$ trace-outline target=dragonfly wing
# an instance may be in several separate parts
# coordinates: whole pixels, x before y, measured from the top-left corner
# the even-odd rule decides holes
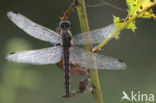
[[[127,66],[124,62],[118,59],[111,57],[98,54],[95,54],[80,48],[75,46],[74,45],[71,49],[71,53],[70,60],[73,64],[78,65],[79,65],[84,68],[89,69],[87,68],[91,68],[93,69],[95,67],[94,62],[94,58],[96,62],[95,61],[97,69],[111,69],[118,70],[125,69]],[[95,56],[96,58],[93,57]]]
[[[81,33],[73,37],[73,42],[72,40],[73,44],[78,45],[80,45],[89,44],[88,37],[90,37],[92,45],[93,44],[98,44],[105,40],[109,38],[113,35],[113,32],[114,24],[111,24],[107,26],[102,28],[87,32]]]
[[[62,47],[60,46],[57,46],[53,47],[47,48],[35,50],[25,51],[14,53],[9,54],[6,58],[7,59],[10,61],[12,61],[22,63],[37,64],[43,65],[48,64],[53,64],[57,63],[61,60],[62,56]]]
[[[46,41],[53,43],[59,43],[63,42],[60,40],[62,40],[60,35],[59,35],[55,32],[51,30],[36,23],[32,21],[26,17],[18,13],[18,14],[15,13],[11,11],[7,13],[8,18],[15,24],[20,28],[30,35],[36,38],[41,40]]]

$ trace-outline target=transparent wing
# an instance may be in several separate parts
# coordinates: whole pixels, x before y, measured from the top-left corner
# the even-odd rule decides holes
[[[38,24],[34,22],[22,15],[18,13],[18,14],[15,13],[11,11],[7,13],[8,18],[15,24],[20,28],[30,35],[36,38],[41,40],[46,41],[53,43],[61,43],[61,39],[62,40],[60,35],[59,35],[55,32],[49,29]]]
[[[62,47],[60,46],[57,46],[53,47],[47,48],[35,50],[25,51],[14,53],[9,54],[6,58],[7,59],[10,61],[12,61],[22,63],[37,64],[43,65],[48,64],[52,64],[57,63],[61,60],[62,56]]]
[[[80,48],[75,46],[74,45],[71,49],[71,53],[70,60],[73,64],[78,65],[79,65],[84,68],[88,69],[89,68],[94,68],[94,56],[95,54]],[[96,65],[97,69],[112,69],[116,70],[125,69],[127,66],[124,62],[118,59],[111,57],[98,54],[96,54]]]
[[[98,44],[107,39],[111,37],[112,35],[113,30],[114,26],[114,24],[111,24],[107,26],[102,28],[98,29],[88,32],[81,33],[76,35],[76,36],[73,37],[73,39],[72,43],[76,45],[80,45],[89,44],[88,37],[92,38],[91,39],[92,44]]]

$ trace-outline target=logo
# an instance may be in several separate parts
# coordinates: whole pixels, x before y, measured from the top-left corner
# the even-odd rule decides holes
[[[154,98],[155,100],[154,95],[155,94],[150,93],[148,94],[142,93],[139,91],[136,92],[132,91],[129,93],[129,95],[124,91],[122,91],[123,97],[122,95],[121,101],[128,100],[126,101],[137,102],[154,102]]]

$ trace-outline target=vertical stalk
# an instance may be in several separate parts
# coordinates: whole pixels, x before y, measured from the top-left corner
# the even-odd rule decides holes
[[[96,103],[103,103],[102,92],[100,85],[98,74],[96,66],[96,63],[93,64],[95,64],[95,68],[90,69],[92,68],[89,69],[89,70],[91,82],[91,84],[93,88],[93,94],[95,102]],[[79,18],[79,20],[82,32],[88,32],[89,30],[88,20],[86,11],[85,2],[84,0],[76,0],[74,1],[78,1],[77,10]],[[93,47],[92,49],[92,44],[90,40],[90,43],[87,45],[85,45],[85,49],[92,51]]]

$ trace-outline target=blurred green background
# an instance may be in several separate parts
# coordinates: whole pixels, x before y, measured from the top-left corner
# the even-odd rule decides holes
[[[59,22],[59,16],[60,18],[73,0],[0,0],[0,103],[81,103],[94,103],[93,96],[87,92],[78,95],[72,98],[68,99],[61,98],[61,96],[64,92],[64,73],[55,65],[38,66],[26,64],[21,64],[9,62],[4,59],[7,54],[13,51],[16,51],[42,48],[52,46],[47,43],[33,38],[28,35],[24,32],[18,28],[6,17],[6,13],[11,10],[12,11],[19,12],[37,23],[52,29],[52,30],[56,30]],[[122,71],[103,70],[99,70],[99,75],[104,101],[104,103],[121,103],[122,92],[124,89],[129,95],[132,90],[137,93],[139,91],[142,93],[151,93],[156,95],[156,28],[156,22],[152,20],[148,19],[137,19],[137,29],[135,33],[129,30],[126,30],[121,33],[119,40],[111,40],[99,53],[112,56],[119,58],[123,60],[127,63],[128,67],[126,70]],[[105,26],[112,23],[113,15],[121,17],[125,17],[127,14],[126,10],[127,8],[124,0],[108,0],[107,2],[116,6],[122,8],[122,10],[118,10],[112,7],[105,5],[97,7],[87,7],[87,11],[88,15],[89,23],[91,30]],[[74,35],[81,32],[76,11],[70,16],[69,20],[72,24],[71,30]],[[83,76],[75,76],[71,78],[71,89],[75,89],[77,87],[77,83]],[[86,3],[94,5],[101,2],[103,0],[86,0]],[[131,103],[126,101],[122,101],[125,103]],[[144,103],[142,102],[136,102],[139,103]]]

